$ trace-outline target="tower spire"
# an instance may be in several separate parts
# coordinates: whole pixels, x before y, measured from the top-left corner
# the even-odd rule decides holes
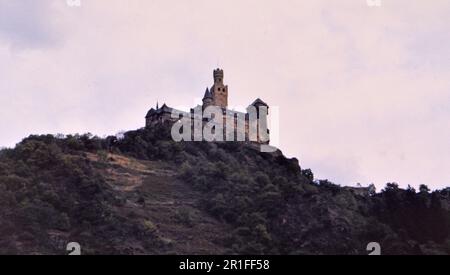
[[[212,97],[208,87],[207,86],[204,96],[204,98],[211,98]]]

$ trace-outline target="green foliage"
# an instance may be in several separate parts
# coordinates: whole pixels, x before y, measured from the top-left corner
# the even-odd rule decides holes
[[[312,171],[310,170],[312,169],[304,169],[306,170],[302,170],[302,175],[308,179],[312,181],[314,180],[314,175]]]
[[[106,141],[89,135],[78,135],[63,137],[54,137],[50,135],[43,136],[31,136],[20,143],[14,149],[0,151],[0,206],[2,210],[0,214],[0,253],[32,253],[36,251],[43,253],[66,253],[65,249],[53,246],[51,236],[46,232],[55,231],[78,234],[77,232],[88,231],[90,236],[82,237],[88,245],[98,251],[106,248],[104,244],[126,232],[133,235],[136,231],[133,224],[125,223],[118,227],[120,217],[111,210],[116,203],[114,199],[114,192],[85,156],[85,152],[97,152],[100,156],[105,155]],[[17,238],[25,242],[20,250],[14,250],[14,244],[9,241]],[[90,251],[88,246],[85,251]]]
[[[176,212],[175,218],[181,223],[190,227],[194,226],[193,222],[194,218],[193,217],[193,212],[188,208],[183,208]]]
[[[143,160],[155,160],[172,167],[178,176],[177,180],[191,187],[199,196],[194,208],[190,206],[180,209],[171,217],[180,226],[195,228],[201,214],[206,213],[225,224],[229,233],[217,240],[227,247],[231,253],[252,254],[363,254],[368,242],[379,241],[382,245],[384,253],[437,253],[450,251],[450,189],[431,192],[427,186],[421,185],[418,193],[411,187],[404,191],[395,183],[388,183],[381,193],[376,193],[374,186],[368,189],[369,195],[358,195],[327,180],[314,181],[314,173],[309,169],[301,170],[297,160],[286,158],[278,153],[262,153],[247,144],[228,142],[173,142],[170,138],[170,127],[161,125],[124,133],[120,138],[112,136],[102,139],[89,134],[61,136],[29,136],[13,149],[2,149],[0,155],[0,253],[31,252],[37,248],[44,253],[57,253],[47,233],[56,231],[85,239],[89,244],[85,251],[115,253],[124,251],[112,251],[105,243],[118,242],[131,237],[149,252],[160,253],[163,247],[176,245],[157,235],[157,226],[148,220],[141,220],[137,214],[123,215],[122,207],[127,200],[107,183],[108,178],[97,170],[99,163],[94,164],[89,156],[96,154],[105,167],[108,163],[108,153],[117,153]],[[145,210],[147,195],[140,195],[132,200]],[[28,251],[20,250],[11,239],[23,239]]]
[[[419,191],[422,193],[429,193],[430,190],[427,185],[421,184],[419,187]]]

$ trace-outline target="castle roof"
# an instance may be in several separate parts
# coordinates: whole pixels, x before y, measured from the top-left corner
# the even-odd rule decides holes
[[[153,115],[154,113],[155,115],[155,111],[156,112],[154,108],[151,108],[148,112],[146,116],[146,118],[147,118]]]
[[[259,98],[258,98],[250,105],[253,106],[264,106],[268,107],[268,104],[267,104]]]
[[[203,98],[203,99],[210,98],[212,98],[212,95],[209,89],[207,87]]]
[[[164,103],[157,111],[156,109],[156,113],[160,114],[161,113],[171,113],[173,109],[174,108],[169,107]]]

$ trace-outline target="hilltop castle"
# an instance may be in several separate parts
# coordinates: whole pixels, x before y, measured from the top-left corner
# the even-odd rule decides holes
[[[235,138],[232,140],[255,142],[265,144],[269,144],[269,132],[267,125],[268,106],[265,102],[258,98],[246,108],[248,112],[244,113],[228,109],[228,86],[224,84],[224,73],[222,69],[217,69],[213,71],[214,83],[211,88],[207,87],[202,100],[203,104],[190,109],[190,112],[184,112],[170,107],[164,104],[160,107],[156,104],[156,109],[151,108],[146,115],[146,127],[150,127],[156,124],[163,123],[175,123],[181,119],[173,114],[181,114],[186,117],[193,118],[197,118],[198,110],[204,111],[209,107],[216,107],[220,108],[223,118],[223,125],[234,126],[234,132],[230,134]],[[204,127],[211,119],[201,117],[202,122]],[[226,127],[223,127],[223,140],[228,140],[226,137]],[[243,122],[240,128],[239,117]],[[191,126],[193,129],[194,125],[192,122]],[[257,111],[252,113],[255,109]]]

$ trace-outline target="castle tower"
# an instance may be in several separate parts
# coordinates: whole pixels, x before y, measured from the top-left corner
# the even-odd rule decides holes
[[[224,73],[223,70],[218,68],[219,69],[217,69],[213,71],[214,83],[210,90],[213,100],[213,104],[214,106],[218,106],[222,108],[227,108],[228,102],[228,86],[223,84]]]

